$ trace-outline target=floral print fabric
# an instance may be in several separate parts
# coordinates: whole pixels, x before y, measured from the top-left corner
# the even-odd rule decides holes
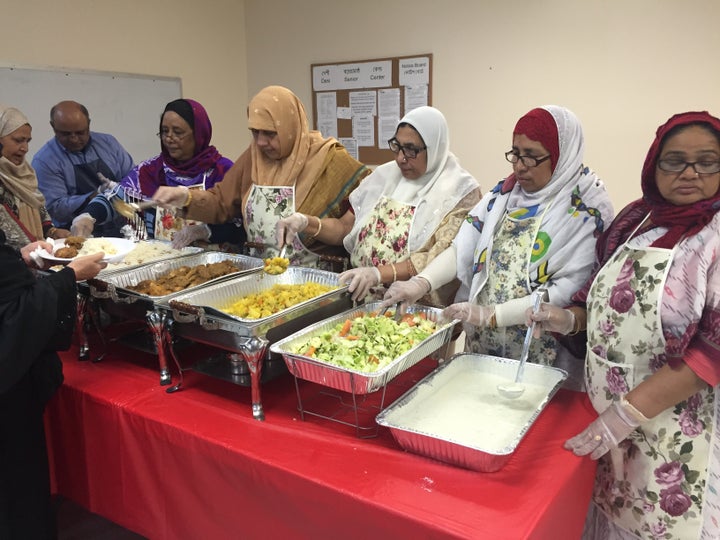
[[[714,391],[710,389],[698,393],[645,423],[620,444],[623,461],[623,471],[615,471],[609,454],[600,459],[594,493],[594,501],[611,521],[640,538],[682,539],[699,537],[707,474],[709,448],[713,435]],[[632,249],[626,245],[605,265],[594,281],[588,301],[588,353],[586,365],[586,382],[590,398],[597,411],[602,411],[668,362],[658,307],[664,293],[672,252],[662,249]]]
[[[276,256],[278,252],[275,231],[277,222],[295,212],[294,196],[295,192],[293,186],[262,186],[254,185],[251,191],[246,208],[247,241],[265,246],[266,249],[250,248],[249,255],[262,258]],[[318,267],[320,263],[318,256],[306,249],[297,236],[292,245],[287,248],[286,256],[293,266]]]
[[[497,305],[513,299],[527,296],[530,292],[527,281],[527,254],[532,254],[540,248],[538,238],[542,236],[536,233],[541,217],[527,218],[519,220],[506,216],[496,234],[488,264],[488,281],[478,294],[476,302],[481,305]],[[466,349],[470,352],[519,359],[527,330],[526,325],[517,325],[493,329],[471,325],[465,325],[466,337]],[[545,334],[539,339],[534,339],[531,343],[529,357],[533,362],[552,366],[556,357],[556,341],[551,335]]]

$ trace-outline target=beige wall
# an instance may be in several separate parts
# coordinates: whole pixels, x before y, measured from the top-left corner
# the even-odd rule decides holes
[[[617,207],[639,196],[639,172],[657,126],[676,112],[700,108],[720,115],[720,72],[716,55],[720,49],[720,3],[716,0],[482,0],[364,0],[360,2],[320,0],[246,0],[249,94],[272,82],[290,86],[309,106],[311,97],[310,64],[432,52],[434,57],[433,104],[445,113],[451,128],[451,146],[465,167],[477,177],[486,189],[511,170],[502,155],[511,145],[512,128],[519,117],[533,107],[549,103],[567,106],[577,114],[584,126],[586,142],[586,163],[604,178]]]
[[[183,96],[197,100],[205,106],[213,124],[213,142],[223,154],[234,160],[249,142],[246,125],[247,81],[244,2],[234,0],[212,0],[212,9],[202,7],[209,3],[192,0],[130,0],[108,1],[82,0],[30,0],[23,2],[0,0],[3,39],[0,49],[0,64],[28,67],[56,67],[178,77],[182,79]],[[33,141],[37,149],[45,141]],[[2,102],[2,81],[0,81],[0,102]]]
[[[129,0],[114,2],[87,0],[30,0],[23,2],[2,1],[3,38],[0,62],[7,65],[46,66],[114,71],[182,77],[183,96],[197,99],[208,108],[214,127],[214,142],[223,154],[235,158],[249,141],[245,120],[247,99],[267,84],[286,84],[311,107],[310,63],[353,60],[431,52],[434,56],[434,103],[449,119],[453,151],[487,189],[510,170],[501,155],[510,147],[512,129],[518,117],[539,104],[554,103],[572,108],[584,124],[587,145],[586,162],[604,178],[618,207],[639,196],[639,172],[656,127],[673,113],[690,109],[706,109],[720,115],[720,75],[716,58],[720,45],[720,3],[715,0],[424,0],[365,0],[361,2],[329,0]]]

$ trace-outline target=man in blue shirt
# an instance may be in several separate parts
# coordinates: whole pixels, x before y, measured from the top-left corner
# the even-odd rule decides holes
[[[56,136],[49,141],[35,154],[32,163],[37,175],[39,187],[46,199],[46,205],[56,227],[70,229],[74,218],[81,214],[88,203],[101,191],[107,188],[102,177],[118,183],[133,167],[133,161],[130,155],[112,135],[90,131],[90,116],[85,106],[73,101],[63,101],[51,108],[50,123]],[[119,228],[124,224],[122,220],[95,228],[94,236],[120,236]]]

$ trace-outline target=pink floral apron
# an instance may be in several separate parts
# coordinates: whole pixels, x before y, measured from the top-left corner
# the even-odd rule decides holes
[[[245,217],[246,221],[247,241],[264,245],[264,250],[251,248],[249,252],[251,256],[263,258],[277,256],[278,252],[275,232],[277,222],[281,219],[289,216],[296,211],[294,200],[295,193],[294,186],[263,186],[253,185],[246,206]],[[319,256],[307,249],[298,236],[288,248],[286,255],[294,266],[317,267],[320,261]]]
[[[384,197],[381,197],[372,212],[368,215],[365,225],[360,229],[355,247],[350,257],[352,267],[376,266],[393,263],[405,259],[409,256],[408,243],[409,233],[412,226],[415,206]],[[380,288],[372,292],[374,297],[381,293]]]
[[[179,231],[187,225],[202,225],[203,222],[196,220],[192,220],[182,217],[183,210],[179,208],[166,208],[156,207],[156,213],[154,233],[154,238],[168,241],[172,241],[174,234]],[[187,187],[191,190],[205,190],[204,178],[203,183]]]
[[[699,538],[703,523],[703,506],[712,439],[719,454],[713,389],[708,389],[663,412],[636,430],[612,452],[600,458],[593,499],[614,524],[641,538],[684,539]],[[660,321],[659,306],[673,254],[671,250],[655,248],[635,249],[626,243],[601,270],[591,288],[588,300],[588,350],[586,360],[586,382],[589,396],[596,411],[601,412],[665,364],[665,342]],[[715,525],[707,538],[718,538],[718,529]]]

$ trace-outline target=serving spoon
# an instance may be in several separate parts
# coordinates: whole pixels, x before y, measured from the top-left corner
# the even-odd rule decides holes
[[[289,261],[286,257],[287,248],[287,244],[282,246],[282,247],[277,257],[265,259],[263,269],[265,273],[276,275],[284,273],[289,265]]]
[[[124,200],[118,196],[114,196],[111,200],[113,207],[119,214],[128,219],[132,219],[137,216],[138,213],[146,209],[156,207],[160,202],[152,200],[142,201],[139,203],[129,202]]]
[[[536,323],[534,320],[532,325],[528,327],[525,337],[519,363],[514,382],[510,384],[499,384],[497,388],[500,395],[508,399],[517,399],[525,392],[525,386],[521,383],[525,366],[529,353],[529,349]],[[537,312],[544,294],[544,291],[538,289],[531,294],[533,313]]]

